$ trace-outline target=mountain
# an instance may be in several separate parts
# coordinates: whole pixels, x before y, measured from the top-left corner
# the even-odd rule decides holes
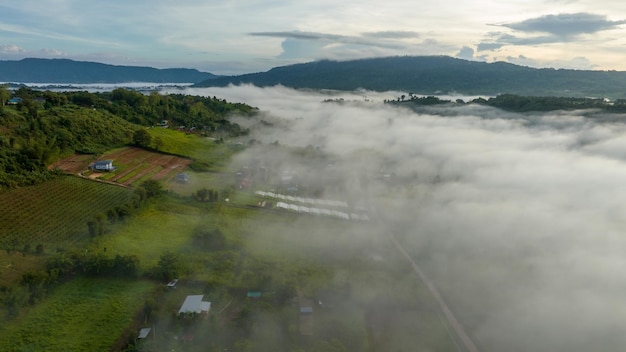
[[[418,94],[433,94],[458,93],[468,95],[495,95],[505,93],[524,95],[551,96],[626,98],[626,72],[559,69],[538,69],[501,62],[490,63],[470,61],[444,56],[405,56],[341,61],[318,61],[273,68],[267,72],[221,77],[195,84],[199,87],[222,86],[247,83],[262,86],[282,85],[297,88],[348,90],[363,89],[378,91],[396,90]]]
[[[193,69],[176,68],[172,69],[158,69],[149,67],[129,66],[120,66],[91,62],[77,61],[66,59],[49,59],[27,58],[17,61],[0,61],[0,82],[33,83],[117,83],[140,82],[165,83],[194,83],[218,77],[218,76]]]

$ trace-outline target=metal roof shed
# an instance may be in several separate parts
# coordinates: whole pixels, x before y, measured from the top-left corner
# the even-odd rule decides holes
[[[150,332],[151,332],[151,328],[141,328],[138,335],[138,339],[144,339],[148,337]]]
[[[180,309],[179,308],[178,314],[191,313],[195,313],[199,314],[203,311],[201,310],[203,295],[190,295],[188,296],[187,296],[183,304]]]

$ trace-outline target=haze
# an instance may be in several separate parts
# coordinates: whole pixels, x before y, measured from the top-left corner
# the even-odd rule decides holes
[[[318,177],[331,170],[341,172],[351,199],[359,199],[374,213],[385,219],[380,235],[393,234],[433,281],[481,351],[617,351],[625,345],[626,310],[621,302],[626,291],[625,226],[624,205],[626,201],[626,149],[625,126],[589,112],[561,112],[521,115],[473,105],[437,108],[417,112],[382,104],[382,99],[393,98],[395,93],[376,94],[365,92],[333,94],[297,91],[279,87],[268,89],[242,86],[198,90],[188,89],[187,93],[222,97],[234,101],[244,101],[264,111],[265,128],[254,128],[250,138],[262,142],[315,147],[338,156],[338,162],[320,169]],[[363,185],[358,179],[380,177],[381,173],[393,175],[385,188]],[[323,99],[343,97],[345,103],[322,103]]]

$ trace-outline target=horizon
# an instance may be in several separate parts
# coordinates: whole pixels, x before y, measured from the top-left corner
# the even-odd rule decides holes
[[[504,61],[487,62],[460,58],[447,55],[392,55],[394,56],[372,57],[366,57],[355,59],[320,59],[303,62],[284,65],[283,66],[289,66],[323,61],[338,62],[345,62],[365,60],[384,59],[403,57],[442,57],[471,62],[475,62],[489,64],[504,63],[522,67],[526,67],[536,69],[548,69],[563,70],[609,72],[607,71],[626,72],[626,70],[596,69],[563,68],[545,67],[536,67]],[[282,66],[274,66],[264,71],[246,72],[230,75],[227,74],[223,75],[208,71],[203,71],[199,69],[191,67],[162,67],[148,66],[136,64],[112,64],[104,62],[84,60],[80,60],[69,58],[55,58],[33,57],[26,57],[19,59],[0,59],[0,62],[17,62],[27,60],[60,60],[78,62],[100,64],[118,67],[124,67],[147,68],[162,70],[175,70],[179,69],[186,70],[195,70],[199,72],[213,74],[217,76],[235,76],[260,73],[266,72],[274,68]],[[14,82],[4,82],[0,80],[0,83],[15,83],[30,84],[39,86],[48,84],[50,85],[61,84],[56,82],[42,83]],[[149,82],[138,82],[128,82],[131,83],[151,83]],[[124,83],[110,83],[108,84],[119,85]],[[81,85],[86,85],[86,83],[74,83]],[[177,84],[179,83],[171,82],[167,84]],[[88,83],[91,84],[102,84],[100,83]]]
[[[173,3],[162,1],[111,2],[95,6],[74,0],[42,0],[34,4],[21,2],[0,5],[0,11],[5,15],[0,22],[0,60],[18,60],[26,57],[43,58],[61,58],[126,66],[171,67],[191,68],[220,75],[232,75],[265,71],[274,67],[325,59],[341,61],[371,57],[441,55],[491,63],[499,61],[536,68],[612,70],[626,70],[622,57],[626,53],[625,36],[626,12],[618,1],[605,1],[600,9],[593,1],[537,0],[512,4],[496,4],[479,1],[443,4],[435,7],[395,0],[385,3],[384,7],[373,1],[327,1],[288,3],[237,0],[219,4],[212,3],[202,4],[189,0]]]

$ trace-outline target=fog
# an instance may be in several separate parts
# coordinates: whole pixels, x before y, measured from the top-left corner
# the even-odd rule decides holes
[[[250,86],[224,88],[186,89],[186,93],[218,97],[259,107],[263,114],[256,119],[232,118],[253,130],[242,142],[257,140],[261,146],[272,143],[313,148],[337,157],[327,165],[299,165],[280,154],[275,160],[302,173],[320,172],[313,179],[331,183],[339,181],[332,193],[344,192],[346,198],[366,204],[385,222],[387,231],[394,235],[433,281],[480,350],[489,351],[616,351],[626,346],[626,254],[626,126],[619,120],[625,116],[604,116],[592,111],[539,113],[522,115],[475,105],[432,107],[415,111],[382,103],[403,93],[382,93],[366,92],[344,93],[299,91],[279,87],[262,89]],[[322,101],[343,98],[341,103]],[[369,181],[383,178],[386,182]]]

